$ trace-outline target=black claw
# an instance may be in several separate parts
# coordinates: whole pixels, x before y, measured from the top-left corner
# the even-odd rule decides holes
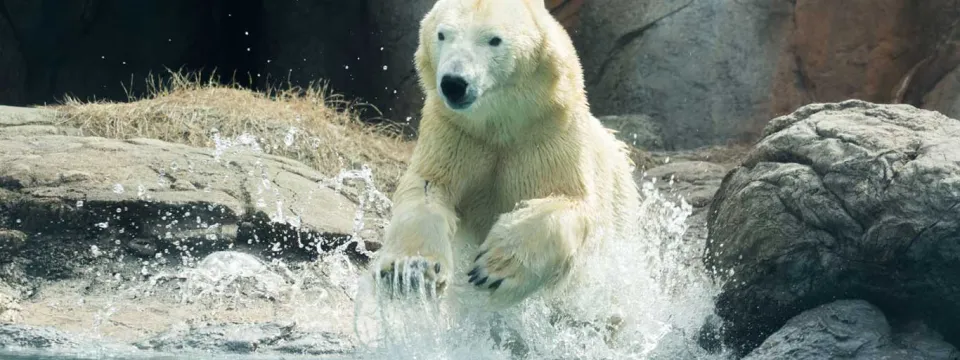
[[[484,277],[475,283],[476,286],[480,286],[484,284],[488,279],[488,277]]]
[[[434,265],[435,272],[439,274],[441,271],[441,265],[438,263]]]
[[[477,274],[477,273],[479,269],[478,267],[474,267],[467,275],[471,277],[472,277]]]
[[[499,287],[503,281],[503,279],[500,279],[494,282],[489,285],[489,289],[495,289],[499,288]]]
[[[478,278],[476,274],[472,275],[471,275],[468,281],[470,283],[474,283]]]
[[[476,262],[477,261],[487,252],[485,251],[481,252],[476,256],[476,257],[474,261]]]
[[[388,277],[389,273],[389,272],[385,270],[381,270],[383,271],[380,271],[380,276],[381,278],[385,278]]]

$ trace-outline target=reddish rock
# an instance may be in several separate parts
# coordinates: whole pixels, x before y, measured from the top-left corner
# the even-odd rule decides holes
[[[546,5],[554,16],[556,18],[569,30],[574,30],[578,27],[580,18],[580,10],[584,4],[585,0],[545,0]]]
[[[942,78],[954,68],[960,59],[956,46],[946,46],[950,29],[955,28],[960,0],[933,0],[921,2],[906,0],[855,0],[840,2],[828,0],[797,0],[794,12],[793,27],[788,35],[788,47],[781,55],[772,94],[772,115],[786,114],[803,105],[814,102],[833,102],[848,99],[857,99],[880,103],[893,103],[902,102],[922,107],[924,96],[933,89]]]

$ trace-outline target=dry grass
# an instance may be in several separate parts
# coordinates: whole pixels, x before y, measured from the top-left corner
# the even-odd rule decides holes
[[[291,88],[260,93],[247,90],[235,85],[222,85],[214,78],[204,82],[197,75],[171,72],[171,77],[162,81],[156,77],[148,77],[147,96],[126,103],[106,102],[82,102],[72,98],[52,107],[60,111],[63,121],[80,129],[87,135],[124,139],[139,137],[150,138],[202,147],[214,147],[213,134],[218,131],[222,138],[233,138],[245,133],[258,137],[265,153],[296,159],[314,167],[327,176],[334,176],[342,169],[356,168],[365,163],[374,170],[376,184],[383,191],[393,191],[413,148],[413,142],[405,141],[389,126],[374,126],[361,123],[356,112],[357,106],[332,95],[323,86],[311,86],[305,89]],[[293,143],[288,143],[288,134],[294,130]]]

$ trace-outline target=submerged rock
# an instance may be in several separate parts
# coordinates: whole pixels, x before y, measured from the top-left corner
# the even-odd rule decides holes
[[[138,348],[146,350],[165,351],[209,351],[223,353],[236,353],[240,354],[251,353],[268,354],[272,353],[287,354],[341,354],[353,352],[355,345],[331,333],[315,333],[302,331],[294,324],[262,323],[258,324],[236,324],[214,325],[192,328],[178,329],[135,343]]]
[[[840,300],[802,313],[788,321],[785,326],[764,341],[762,345],[742,360],[810,360],[833,359],[868,360],[880,359],[921,360],[960,360],[960,351],[942,340],[939,334],[929,330],[921,324],[913,324],[916,326],[892,329],[885,316],[878,308],[862,300]]]
[[[709,237],[704,255],[705,264],[724,285],[716,302],[718,315],[726,320],[725,341],[742,353],[750,351],[794,315],[838,298],[861,298],[887,310],[922,319],[955,343],[960,340],[960,136],[960,121],[906,105],[879,105],[858,101],[804,106],[790,115],[776,118],[768,125],[761,140],[740,167],[731,171],[724,179],[711,206],[708,219]]]
[[[55,349],[59,350],[76,349],[97,350],[101,353],[122,354],[137,350],[134,346],[120,344],[102,343],[93,338],[64,332],[48,327],[39,327],[23,325],[1,324],[0,329],[0,349]]]

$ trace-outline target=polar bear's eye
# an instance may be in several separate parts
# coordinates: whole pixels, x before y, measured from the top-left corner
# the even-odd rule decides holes
[[[445,40],[445,37],[443,33],[441,32],[439,32],[438,35],[438,40],[441,41]]]
[[[500,45],[502,41],[503,40],[499,37],[493,37],[493,38],[489,40],[489,45],[495,47]]]

